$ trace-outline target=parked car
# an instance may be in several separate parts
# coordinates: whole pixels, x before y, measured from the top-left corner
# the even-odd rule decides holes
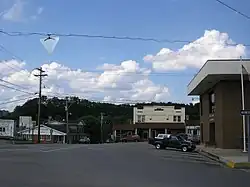
[[[89,144],[90,142],[90,138],[86,137],[85,137],[79,140],[80,145],[81,144]]]
[[[121,142],[139,142],[140,140],[140,136],[138,135],[128,135],[120,139]]]
[[[179,136],[183,138],[188,141],[190,141],[196,144],[200,144],[200,137],[198,135],[194,135],[182,133],[180,133],[175,136]]]
[[[190,151],[194,151],[196,149],[196,145],[193,142],[185,140],[185,139],[180,136],[175,136],[171,135],[166,137],[162,139],[155,139],[153,143],[156,149],[164,149],[168,147],[169,148],[173,148],[182,150],[184,152]]]

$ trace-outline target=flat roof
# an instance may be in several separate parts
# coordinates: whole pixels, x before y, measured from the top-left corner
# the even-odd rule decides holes
[[[220,81],[227,80],[240,80],[241,68],[241,64],[243,64],[247,71],[250,72],[250,59],[216,59],[214,60],[210,60],[206,61],[206,62],[199,71],[190,82],[187,87],[188,96],[189,95],[200,95],[205,92],[209,89],[213,87],[214,85]]]

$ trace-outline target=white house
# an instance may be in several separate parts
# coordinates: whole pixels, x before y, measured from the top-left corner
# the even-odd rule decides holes
[[[14,137],[15,127],[15,122],[14,120],[0,119],[0,136],[5,137]]]
[[[142,106],[138,107],[134,107],[133,110],[133,124],[138,123],[185,123],[185,107],[177,108],[176,108],[173,106]]]
[[[65,143],[66,137],[66,133],[59,131],[55,129],[49,127],[45,125],[41,125],[40,128],[40,140],[43,141],[49,142],[53,141],[53,143],[59,142],[61,143]],[[28,140],[30,140],[34,139],[35,141],[37,140],[38,132],[38,126],[35,126],[37,127],[21,130],[23,131],[18,132],[19,134],[20,135]]]

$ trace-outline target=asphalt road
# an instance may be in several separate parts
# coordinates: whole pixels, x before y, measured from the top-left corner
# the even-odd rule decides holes
[[[0,148],[0,186],[9,187],[164,187],[211,187],[213,186],[228,187],[249,186],[250,173],[240,170],[236,170],[225,168],[214,162],[196,153],[184,153],[172,150],[156,150],[151,146],[145,143],[128,143],[124,144],[74,145],[19,145]]]

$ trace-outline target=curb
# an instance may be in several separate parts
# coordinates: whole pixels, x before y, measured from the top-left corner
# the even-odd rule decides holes
[[[222,163],[221,162],[219,156],[216,155],[205,151],[201,149],[196,151],[201,155],[206,157],[214,161]]]
[[[199,152],[199,154],[220,163],[227,167],[235,169],[250,169],[250,162],[234,162],[230,160],[228,160],[217,155],[203,150],[201,149],[197,151]]]

